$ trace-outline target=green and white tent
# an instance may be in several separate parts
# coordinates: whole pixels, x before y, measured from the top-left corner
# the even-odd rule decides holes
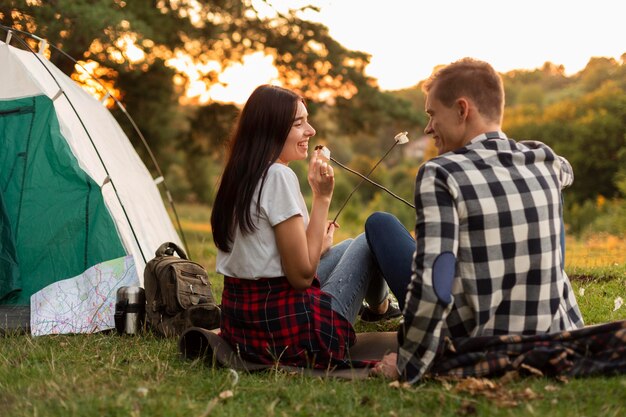
[[[113,317],[116,289],[123,285],[142,285],[144,267],[160,244],[166,241],[181,243],[168,215],[155,182],[133,148],[128,138],[106,107],[79,86],[40,54],[18,49],[0,40],[0,312],[29,308],[32,334],[91,332],[113,327]],[[6,328],[9,314],[0,315],[0,329]]]

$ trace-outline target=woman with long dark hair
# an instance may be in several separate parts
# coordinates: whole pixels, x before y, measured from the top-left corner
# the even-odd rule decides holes
[[[354,323],[364,299],[372,306],[374,316],[387,317],[401,314],[388,300],[388,289],[375,263],[363,234],[332,247],[335,224],[327,220],[334,184],[334,169],[321,158],[317,149],[311,156],[308,168],[308,181],[312,190],[312,206],[309,214],[295,174],[288,166],[289,162],[308,158],[309,139],[317,133],[309,123],[307,110],[303,98],[291,91],[277,86],[264,85],[257,88],[249,98],[240,115],[230,143],[230,152],[213,207],[211,221],[215,243],[218,249],[217,271],[224,275],[221,334],[244,358],[263,363],[280,363],[299,366],[325,367],[329,365],[348,365],[347,350],[355,341]]]

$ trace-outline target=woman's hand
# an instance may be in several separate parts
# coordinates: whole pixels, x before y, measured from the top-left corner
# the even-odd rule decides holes
[[[320,150],[315,150],[309,162],[308,181],[311,187],[314,198],[319,197],[331,199],[334,187],[334,170],[329,164],[320,158]]]
[[[338,224],[330,220],[329,220],[327,225],[326,232],[323,239],[322,244],[321,257],[332,247],[334,239],[334,233],[337,228],[339,228]]]
[[[397,367],[397,353],[393,352],[395,353],[390,353],[384,356],[382,360],[371,370],[371,373],[375,375],[381,375],[389,379],[396,380],[399,378],[399,375]]]

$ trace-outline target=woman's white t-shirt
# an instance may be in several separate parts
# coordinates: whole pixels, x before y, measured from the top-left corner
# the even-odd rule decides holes
[[[234,239],[230,253],[218,250],[216,269],[218,273],[231,277],[246,279],[255,279],[285,276],[277,246],[273,227],[282,222],[294,216],[301,216],[306,229],[308,222],[308,211],[303,197],[301,193],[297,176],[288,166],[275,163],[269,167],[260,200],[260,209],[257,215],[257,199],[261,182],[257,185],[251,205],[251,216],[257,229],[251,233],[243,234],[239,228],[235,229]]]

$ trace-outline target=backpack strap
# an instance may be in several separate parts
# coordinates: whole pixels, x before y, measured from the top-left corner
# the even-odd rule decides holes
[[[188,257],[184,250],[176,244],[172,242],[165,242],[157,249],[155,253],[156,257],[169,256],[173,256],[174,253],[177,253],[180,258],[183,259],[188,260]]]

